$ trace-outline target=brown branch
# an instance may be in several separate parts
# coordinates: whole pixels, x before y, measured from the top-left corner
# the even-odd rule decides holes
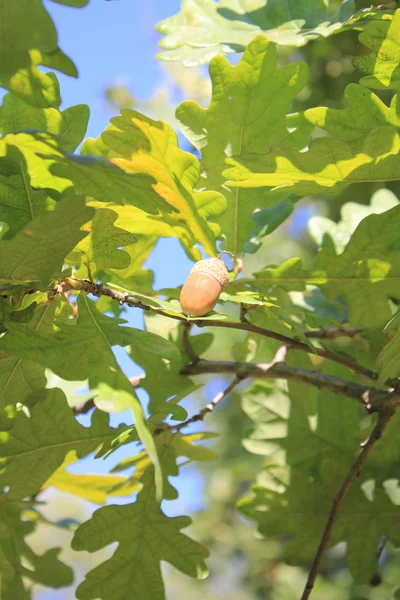
[[[280,342],[289,348],[301,351],[310,354],[314,354],[342,365],[372,380],[377,380],[380,376],[373,371],[360,365],[356,364],[333,352],[324,348],[316,349],[315,352],[306,344],[297,340],[275,332],[257,326],[250,323],[239,323],[226,321],[210,320],[205,321],[193,321],[199,327],[212,326],[246,331],[258,334],[263,336]],[[393,387],[394,381],[390,379],[387,383]],[[396,379],[396,384],[400,383]]]
[[[323,328],[319,330],[312,331],[308,331],[304,333],[305,337],[312,339],[324,339],[331,340],[335,339],[339,337],[354,337],[359,334],[366,329],[362,327],[354,328],[342,328],[330,327],[328,328]]]
[[[314,351],[306,344],[300,341],[267,329],[259,327],[249,322],[233,322],[213,319],[204,320],[198,319],[194,320],[190,320],[183,315],[171,314],[167,311],[161,308],[145,304],[139,300],[132,294],[116,291],[99,284],[86,280],[77,279],[71,277],[66,279],[58,284],[52,291],[53,296],[71,290],[83,291],[98,296],[106,296],[115,300],[120,304],[155,312],[160,315],[187,323],[194,324],[200,328],[205,327],[215,327],[245,331],[257,334],[277,341],[291,349],[298,350],[310,354],[315,354],[320,357],[340,364],[363,376],[375,381],[379,379],[379,374],[363,366],[348,360],[341,356],[331,351],[324,348],[318,348]],[[396,387],[400,382],[398,379],[388,379],[385,384],[391,387]]]
[[[386,391],[352,382],[333,376],[288,365],[282,362],[275,362],[263,364],[223,361],[214,361],[200,359],[196,362],[182,368],[181,373],[187,375],[236,373],[240,377],[268,378],[273,379],[284,379],[290,381],[295,381],[311,385],[319,389],[351,398],[363,405],[371,412],[376,412],[388,403],[394,406],[398,399],[397,391]]]
[[[96,407],[95,403],[94,402],[94,398],[92,398],[82,403],[77,405],[72,408],[73,414],[76,415],[86,414],[91,410]]]
[[[216,395],[214,399],[201,410],[199,412],[180,424],[169,427],[176,432],[178,432],[190,424],[198,421],[202,421],[206,415],[206,414],[211,413],[214,409],[225,397],[229,395],[232,391],[244,378],[243,376],[237,375],[233,381],[229,384],[225,390]]]
[[[388,407],[392,409],[380,414],[376,425],[369,438],[348,472],[336,496],[333,501],[331,510],[317,551],[302,595],[300,600],[307,600],[310,596],[320,568],[322,557],[329,543],[331,533],[337,518],[340,507],[354,479],[360,472],[368,456],[392,417],[394,413],[394,408]]]
[[[197,362],[199,359],[198,355],[195,352],[191,344],[190,339],[189,332],[190,334],[191,324],[188,322],[182,322],[182,341],[185,351],[189,358],[193,363]]]

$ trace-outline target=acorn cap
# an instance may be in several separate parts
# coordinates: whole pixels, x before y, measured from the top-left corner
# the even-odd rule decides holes
[[[222,289],[223,289],[228,285],[229,281],[229,273],[227,268],[224,262],[219,258],[212,258],[198,261],[193,267],[190,272],[191,273],[199,272],[204,273],[214,278],[220,284]]]

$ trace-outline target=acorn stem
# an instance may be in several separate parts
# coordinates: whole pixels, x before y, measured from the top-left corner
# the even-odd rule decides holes
[[[228,251],[223,251],[216,257],[221,260],[221,256],[224,254],[229,254],[234,260],[234,254],[232,252]]]

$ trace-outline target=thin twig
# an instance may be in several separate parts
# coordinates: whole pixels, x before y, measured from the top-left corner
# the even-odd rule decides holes
[[[392,417],[395,410],[388,410],[387,412],[383,412],[379,415],[377,423],[369,438],[348,472],[333,502],[331,510],[318,548],[302,595],[300,600],[307,600],[310,596],[320,568],[322,557],[329,543],[332,530],[337,518],[340,507],[354,479],[360,472],[368,456]]]
[[[92,398],[80,404],[74,406],[72,410],[74,415],[78,415],[87,414],[91,410],[96,407],[95,403],[94,402],[94,398]]]
[[[171,426],[171,428],[176,432],[178,432],[190,424],[198,421],[202,421],[207,413],[211,413],[214,409],[225,397],[229,395],[232,391],[240,382],[244,380],[244,377],[240,376],[236,376],[234,380],[223,391],[216,395],[214,399],[201,410],[199,412],[180,424]]]
[[[194,364],[199,358],[195,352],[191,344],[190,339],[189,333],[190,333],[191,326],[190,322],[182,322],[182,342],[186,353],[190,359]]]
[[[335,339],[339,337],[354,337],[362,332],[366,329],[362,327],[354,328],[342,328],[330,327],[328,328],[323,328],[319,330],[309,331],[304,333],[305,337],[312,339],[324,339],[331,340]]]
[[[246,331],[257,334],[277,341],[291,349],[298,350],[310,354],[314,354],[322,358],[333,361],[346,367],[357,373],[375,381],[379,379],[379,374],[363,366],[348,360],[341,356],[331,351],[324,348],[318,348],[314,351],[306,344],[300,341],[267,329],[260,327],[248,322],[235,322],[212,319],[203,320],[199,319],[189,321],[184,315],[172,314],[161,308],[148,305],[139,300],[132,294],[119,292],[88,280],[84,280],[70,277],[66,279],[58,284],[52,291],[53,296],[73,289],[82,291],[98,296],[106,296],[112,298],[120,304],[124,304],[144,310],[152,311],[163,316],[177,320],[185,323],[189,322],[199,327],[216,327]],[[386,386],[395,387],[400,383],[398,379],[390,379],[386,381]]]
[[[399,399],[398,392],[382,390],[352,382],[333,376],[293,366],[280,362],[272,361],[272,363],[260,364],[224,361],[214,361],[200,359],[195,363],[184,366],[180,373],[187,375],[220,374],[235,373],[242,377],[281,379],[309,384],[319,389],[351,398],[364,406],[371,412],[376,412],[384,407],[388,403],[395,406]]]
[[[324,348],[316,349],[314,353],[307,344],[281,334],[257,326],[250,323],[239,323],[226,321],[210,320],[205,321],[193,321],[199,327],[203,327],[208,326],[242,330],[258,334],[263,336],[280,342],[289,348],[301,351],[310,354],[314,354],[342,365],[372,380],[377,380],[380,376],[373,371],[360,365],[356,364],[333,352]],[[389,385],[393,386],[395,384],[391,379]]]

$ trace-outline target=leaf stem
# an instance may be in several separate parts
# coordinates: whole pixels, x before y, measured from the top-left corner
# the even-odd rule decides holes
[[[242,381],[246,378],[238,374],[231,383],[221,392],[214,397],[214,399],[201,410],[199,412],[180,424],[171,426],[171,428],[176,432],[178,432],[190,424],[198,421],[202,421],[207,414],[213,411],[216,406],[227,396],[231,393],[234,388]]]

